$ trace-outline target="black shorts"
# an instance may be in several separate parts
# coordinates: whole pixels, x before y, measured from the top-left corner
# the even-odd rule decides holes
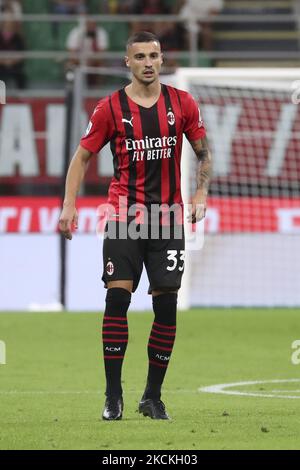
[[[184,244],[185,246],[183,226],[175,232],[173,227],[170,228],[170,236],[166,239],[166,233],[162,234],[162,228],[159,231],[158,239],[148,234],[148,238],[141,238],[133,239],[129,237],[125,227],[126,223],[118,222],[107,222],[105,230],[105,236],[103,246],[103,274],[102,279],[106,288],[109,281],[126,280],[133,280],[133,293],[139,284],[144,264],[149,280],[149,294],[154,290],[176,290],[180,288],[184,267]],[[151,234],[151,226],[147,227],[143,226],[143,233]],[[123,230],[123,237],[126,231],[127,236],[123,239],[120,233],[121,226]],[[116,232],[116,236],[110,235]],[[137,229],[141,226],[136,225]],[[112,229],[111,233],[108,229]]]

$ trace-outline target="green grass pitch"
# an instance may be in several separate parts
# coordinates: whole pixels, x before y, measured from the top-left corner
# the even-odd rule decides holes
[[[104,402],[104,374],[102,362],[101,331],[102,315],[87,313],[74,314],[62,313],[0,313],[0,339],[6,343],[6,365],[0,365],[0,449],[101,449],[105,450],[128,449],[164,450],[203,449],[299,449],[299,419],[300,403],[299,399],[270,398],[202,393],[197,390],[201,387],[217,384],[259,380],[300,379],[300,365],[293,365],[291,361],[293,340],[300,339],[299,309],[195,309],[179,314],[175,348],[171,359],[162,397],[172,418],[169,422],[154,421],[142,416],[135,411],[145,383],[147,367],[147,342],[152,320],[152,313],[129,313],[129,342],[123,370],[123,382],[125,406],[123,420],[118,422],[104,422],[99,420]],[[290,383],[241,386],[235,390],[299,396],[300,383]]]

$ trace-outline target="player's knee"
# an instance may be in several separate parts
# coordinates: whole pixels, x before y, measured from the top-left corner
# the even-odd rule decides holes
[[[113,288],[122,288],[130,292],[132,292],[133,288],[133,281],[131,280],[120,280],[116,281],[111,281],[107,282],[107,287],[108,289]]]
[[[155,316],[156,321],[163,324],[168,325],[176,325],[177,303],[177,292],[167,292],[153,297],[153,308]]]
[[[113,316],[126,315],[128,309],[130,304],[131,298],[131,294],[128,290],[117,287],[109,288],[106,295],[106,312],[108,312],[108,315]]]
[[[178,289],[174,290],[150,290],[150,292],[154,298],[155,297],[163,294],[171,293],[175,293],[176,294],[178,293]]]

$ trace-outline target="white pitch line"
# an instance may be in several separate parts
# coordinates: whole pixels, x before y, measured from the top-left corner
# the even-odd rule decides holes
[[[278,384],[287,383],[293,383],[300,382],[300,379],[280,379],[276,380],[270,380],[248,381],[240,382],[224,384],[220,384],[204,387],[198,389],[199,392],[207,393],[222,394],[240,396],[248,396],[257,397],[272,398],[295,399],[300,399],[300,396],[294,395],[277,395],[282,392],[276,390],[272,390],[268,393],[262,393],[259,391],[255,392],[249,391],[250,392],[245,391],[225,390],[226,389],[235,387],[251,385],[267,384],[271,384],[280,383]],[[294,391],[288,391],[288,393],[296,393],[295,389]]]

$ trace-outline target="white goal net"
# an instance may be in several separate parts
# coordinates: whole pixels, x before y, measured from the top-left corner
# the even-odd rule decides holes
[[[214,162],[214,167],[205,222],[205,242],[202,250],[188,252],[184,279],[180,302],[182,308],[193,306],[300,306],[300,116],[298,103],[299,71],[292,69],[190,69],[179,69],[176,75],[176,86],[190,92],[199,102]],[[197,162],[188,143],[184,142],[182,172],[183,176],[182,189],[186,203],[195,188],[195,166]]]

